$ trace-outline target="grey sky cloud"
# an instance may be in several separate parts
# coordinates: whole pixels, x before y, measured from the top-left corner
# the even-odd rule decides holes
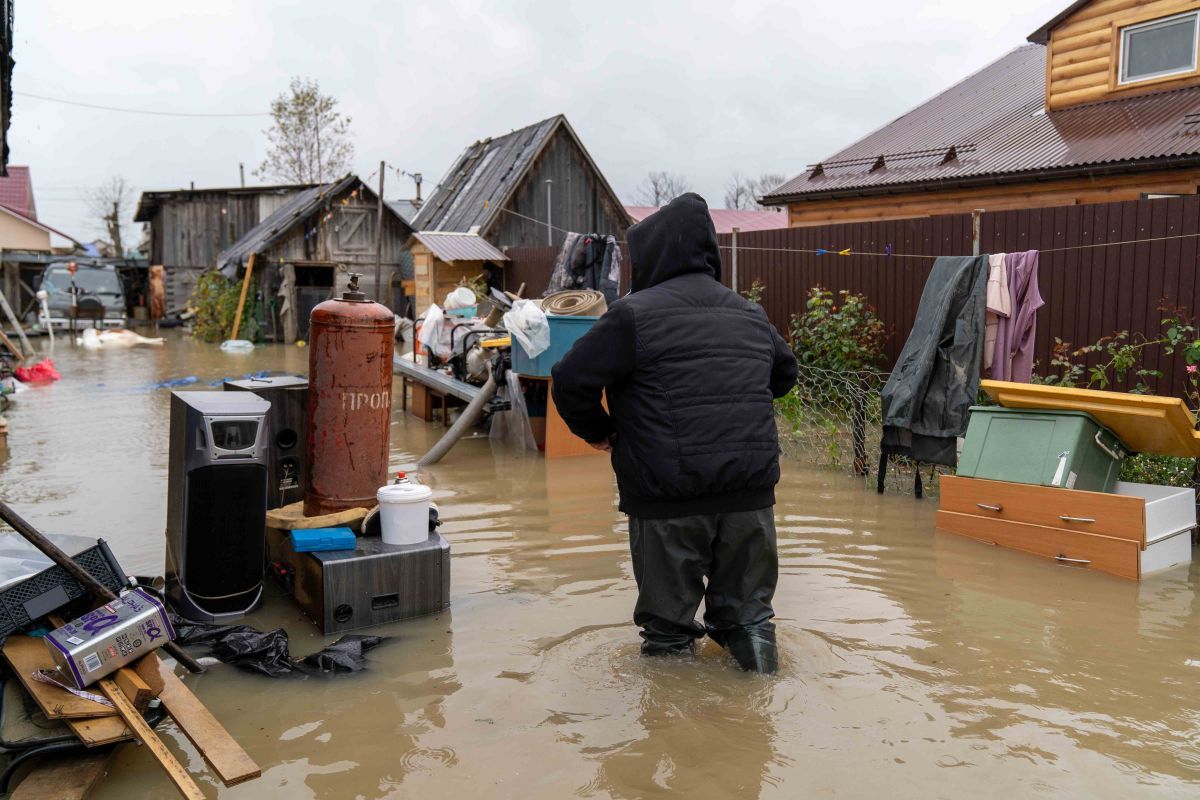
[[[1065,5],[1065,0],[768,2],[473,2],[469,0],[300,2],[57,0],[17,3],[14,90],[119,107],[207,113],[264,111],[293,74],[315,78],[353,119],[357,172],[366,178],[382,158],[400,169],[424,173],[428,192],[466,144],[565,112],[619,195],[627,199],[648,170],[680,172],[716,206],[731,173],[797,172],[1007,52]],[[238,162],[250,172],[264,157],[266,118],[188,119],[134,115],[71,107],[20,96],[15,99],[11,135],[12,163],[31,165],[40,218],[82,239],[98,237],[103,227],[87,213],[86,192],[112,175],[125,176],[138,190],[238,184]],[[390,174],[387,196],[411,196],[412,186]]]

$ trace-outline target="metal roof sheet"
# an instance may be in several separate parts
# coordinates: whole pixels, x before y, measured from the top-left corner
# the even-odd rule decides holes
[[[412,235],[430,250],[436,258],[444,262],[467,261],[509,261],[508,256],[477,234],[470,233],[448,232],[418,231]]]
[[[779,210],[735,209],[718,209],[710,208],[709,213],[718,234],[730,234],[735,226],[742,232],[788,228],[787,214]],[[656,206],[624,206],[626,210],[635,222],[640,222],[659,210]]]
[[[1021,47],[774,190],[764,200],[777,203],[830,196],[897,192],[968,179],[1071,171],[1157,159],[1184,158],[1200,160],[1200,87],[1186,88],[1045,112],[1046,48],[1033,43]]]
[[[18,212],[25,217],[36,220],[37,216],[32,187],[30,170],[28,166],[8,165],[8,175],[0,178],[0,204]]]
[[[452,231],[467,232],[473,227],[484,229],[499,211],[504,200],[523,176],[556,128],[562,117],[555,116],[497,138],[477,141],[465,150],[422,207],[412,223],[414,228],[421,231]]]

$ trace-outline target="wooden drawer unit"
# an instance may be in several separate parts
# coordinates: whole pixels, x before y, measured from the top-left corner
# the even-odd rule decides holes
[[[1191,531],[1196,521],[1192,490],[1136,484],[1119,483],[1115,495],[950,476],[941,477],[941,505],[937,517],[937,529],[1000,546],[1135,580],[1145,573],[1191,560]]]
[[[1062,563],[1091,569],[1135,580],[1140,578],[1140,546],[1133,540],[1105,536],[947,511],[938,511],[937,526],[939,530],[964,536],[984,542],[1057,560]]]
[[[1079,491],[1042,486],[947,476],[941,476],[941,510],[995,519],[1072,530],[1130,540],[1144,545],[1146,541],[1144,500],[1138,497]]]

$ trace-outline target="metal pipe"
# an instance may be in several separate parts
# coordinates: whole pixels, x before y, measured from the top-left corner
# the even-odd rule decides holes
[[[4,502],[0,501],[0,519],[7,523],[19,534],[59,566],[97,599],[107,602],[117,599],[116,595],[53,543],[41,534]],[[202,673],[205,669],[180,646],[173,642],[168,642],[164,647],[176,660],[191,672]]]
[[[498,387],[494,374],[489,374],[488,381],[484,384],[479,393],[467,406],[451,428],[442,437],[418,462],[418,467],[425,467],[439,462],[450,450],[467,430],[474,425],[486,405],[496,393]]]
[[[736,293],[738,290],[738,243],[739,227],[732,227],[731,257],[731,289]]]
[[[552,179],[546,179],[546,193],[547,211],[546,215],[547,235],[547,246],[553,246],[552,208]]]

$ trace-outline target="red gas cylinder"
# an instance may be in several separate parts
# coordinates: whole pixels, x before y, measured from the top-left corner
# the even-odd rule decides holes
[[[358,289],[358,275],[351,273],[348,291],[315,307],[311,313],[309,338],[310,356],[308,412],[307,467],[303,514],[313,516],[376,505],[376,490],[387,483],[394,333],[394,315],[386,306],[369,300]]]

